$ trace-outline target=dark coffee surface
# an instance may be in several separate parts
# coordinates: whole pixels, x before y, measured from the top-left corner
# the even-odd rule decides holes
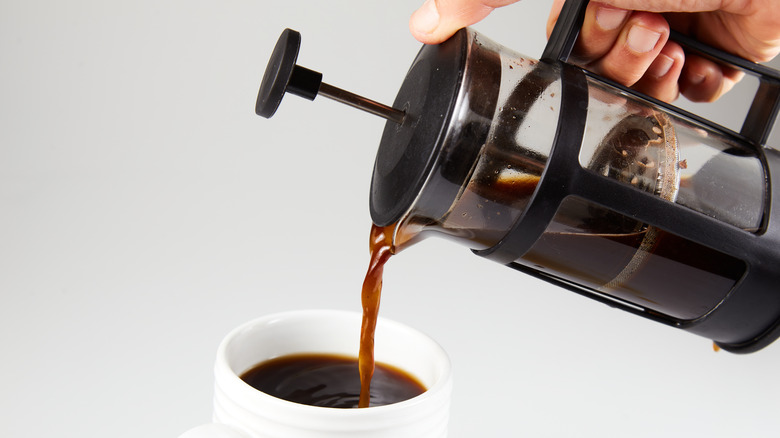
[[[336,355],[318,354],[302,354],[285,356],[260,363],[243,374],[241,378],[254,388],[273,396],[293,402],[322,407],[349,408],[358,408],[361,387],[357,358]],[[370,400],[369,406],[381,406],[406,400],[425,392],[424,385],[402,370],[377,362],[371,383]]]

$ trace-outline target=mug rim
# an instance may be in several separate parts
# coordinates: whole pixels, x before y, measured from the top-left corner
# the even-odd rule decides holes
[[[301,309],[277,312],[261,316],[245,322],[231,330],[222,340],[218,348],[214,371],[216,379],[229,388],[236,395],[240,394],[241,398],[253,403],[265,405],[272,404],[296,412],[304,413],[309,416],[320,414],[331,417],[335,415],[342,417],[362,416],[387,413],[400,410],[410,410],[431,398],[444,395],[448,396],[452,386],[452,364],[449,356],[440,344],[428,335],[419,330],[397,321],[379,316],[377,325],[405,332],[423,339],[434,347],[433,353],[439,361],[440,376],[421,394],[403,401],[385,405],[365,408],[342,408],[315,406],[290,401],[276,397],[254,388],[242,380],[238,373],[234,371],[228,359],[228,348],[237,337],[251,328],[263,324],[271,324],[278,320],[307,317],[354,318],[362,319],[362,314],[355,311],[332,309]]]

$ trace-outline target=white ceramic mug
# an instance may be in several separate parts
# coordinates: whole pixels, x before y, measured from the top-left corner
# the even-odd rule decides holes
[[[326,353],[357,356],[361,318],[360,313],[332,310],[300,310],[264,316],[244,324],[233,330],[219,345],[215,367],[215,386],[213,423],[195,427],[178,438],[345,438],[350,437],[373,438],[446,438],[452,382],[451,364],[445,351],[432,339],[420,332],[405,325],[382,318],[378,321],[375,339],[375,356],[377,361],[396,366],[417,378],[427,389],[424,393],[411,399],[389,405],[359,409],[345,409],[310,406],[291,402],[268,395],[246,384],[239,376],[260,362],[284,355],[299,353]]]

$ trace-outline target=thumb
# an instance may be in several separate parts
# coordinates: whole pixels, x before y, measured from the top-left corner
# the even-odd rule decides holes
[[[442,42],[454,34],[457,30],[475,23],[485,18],[493,9],[513,3],[519,0],[427,0],[411,17],[409,25],[412,35],[422,43],[435,44]]]

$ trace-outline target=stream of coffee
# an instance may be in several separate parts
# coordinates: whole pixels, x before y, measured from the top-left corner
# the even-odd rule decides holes
[[[383,227],[372,225],[370,235],[370,261],[363,285],[361,299],[363,312],[360,339],[359,355],[358,359],[361,388],[358,408],[368,407],[370,402],[370,386],[375,367],[374,348],[374,337],[380,302],[384,265],[393,253],[393,234],[397,225],[393,224]]]

